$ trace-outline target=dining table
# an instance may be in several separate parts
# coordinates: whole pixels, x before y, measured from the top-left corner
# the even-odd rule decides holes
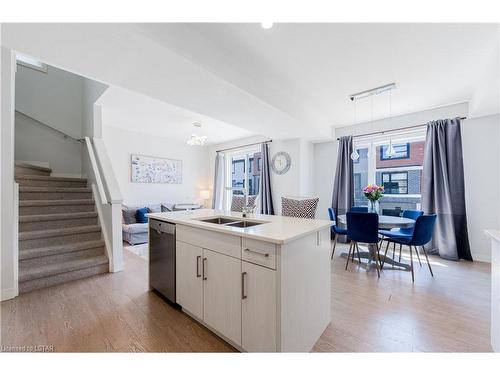
[[[378,228],[379,230],[383,229],[404,228],[412,228],[415,224],[415,220],[407,218],[385,215],[379,215],[379,223]],[[377,266],[376,265],[375,257],[378,250],[378,244],[368,244],[368,251],[359,251],[360,258],[369,260],[366,264],[366,270],[368,271]],[[398,267],[405,270],[412,270],[410,265],[396,260],[384,255],[380,254],[379,259],[382,264],[389,264],[395,267]],[[342,228],[347,228],[347,222],[346,215],[337,215],[338,224]],[[346,251],[340,255],[345,258],[349,255]]]

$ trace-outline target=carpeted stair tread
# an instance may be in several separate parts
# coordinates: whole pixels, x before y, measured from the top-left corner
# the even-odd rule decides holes
[[[88,187],[48,187],[26,186],[21,186],[20,185],[19,190],[20,193],[25,192],[56,192],[75,193],[82,192],[91,193],[92,189]]]
[[[93,232],[97,232],[101,230],[100,225],[91,225],[89,226],[74,227],[53,229],[49,230],[29,231],[19,233],[19,241],[28,240],[43,238],[53,237]]]
[[[105,246],[104,240],[96,240],[92,241],[84,241],[61,245],[56,245],[38,248],[31,249],[19,250],[19,259],[23,260],[41,257],[57,255],[60,254],[73,252],[96,248]]]
[[[30,175],[21,175],[18,177],[16,177],[16,180],[28,180],[49,181],[60,181],[79,182],[87,182],[87,178],[73,177],[52,176]]]
[[[106,264],[108,263],[108,258],[104,255],[92,257],[59,263],[55,263],[26,268],[20,267],[19,274],[19,281],[20,283],[41,278],[50,277],[65,273]]]
[[[35,222],[46,221],[65,220],[84,218],[90,218],[97,217],[97,212],[95,211],[93,212],[83,212],[67,213],[49,214],[23,215],[19,216],[19,223]]]
[[[19,206],[44,206],[65,205],[92,205],[95,203],[94,199],[77,199],[71,200],[27,200],[19,201]]]

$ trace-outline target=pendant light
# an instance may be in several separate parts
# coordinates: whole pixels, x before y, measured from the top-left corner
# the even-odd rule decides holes
[[[370,127],[372,130],[373,126],[373,96],[374,95],[370,96]],[[367,150],[367,158],[371,157],[370,156],[370,151],[371,151],[373,147],[373,143],[370,143],[370,145]]]
[[[385,155],[390,158],[396,154],[396,152],[393,146],[392,139],[392,137],[391,136],[389,143],[389,145],[386,151]],[[390,127],[392,130],[392,90],[389,90],[389,115]]]
[[[360,156],[358,152],[356,147],[354,147],[354,149],[350,156],[353,161],[354,161],[358,160]],[[356,123],[356,101],[353,100],[354,108],[354,123]]]

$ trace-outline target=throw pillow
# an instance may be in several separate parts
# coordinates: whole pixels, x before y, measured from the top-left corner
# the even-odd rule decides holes
[[[168,203],[162,203],[161,206],[161,211],[164,212],[168,212],[173,211],[174,207],[174,204]]]
[[[147,207],[149,213],[157,213],[162,212],[162,209],[161,204],[157,204],[155,205],[151,205]]]
[[[144,208],[137,209],[135,216],[138,223],[148,223],[148,217],[145,215],[149,212],[148,211],[147,207],[142,207]]]
[[[122,209],[122,219],[124,224],[128,225],[137,223],[136,214],[136,209],[134,208],[129,208],[125,206]]]

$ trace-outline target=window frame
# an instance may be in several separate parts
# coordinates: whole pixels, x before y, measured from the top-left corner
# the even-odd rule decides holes
[[[406,147],[406,156],[394,157],[395,156],[389,157],[385,156],[384,147],[388,148],[389,144],[384,145],[380,145],[380,161],[399,160],[410,159],[411,157],[410,152],[411,148],[410,146],[410,142],[400,143],[394,144],[394,141],[393,143],[393,147],[405,145]]]
[[[395,174],[405,174],[406,176],[406,193],[399,193],[401,192],[396,193],[392,192],[386,194],[389,195],[398,196],[405,195],[403,196],[408,196],[409,188],[408,183],[408,171],[402,170],[396,170],[394,171],[389,171],[381,172],[381,182],[385,190],[384,181],[384,175],[388,175],[389,177],[389,183],[393,182],[392,181],[392,175]],[[403,180],[396,180],[399,181],[405,181]]]
[[[232,186],[232,164],[233,166],[232,160],[233,158],[242,157],[244,161],[244,187],[249,189],[250,181],[250,173],[246,167],[249,163],[250,155],[261,152],[260,146],[252,146],[240,148],[230,151],[225,152],[225,164],[226,162],[225,171],[225,186]],[[232,190],[226,190],[224,196],[224,201],[223,206],[227,212],[230,210],[233,192]],[[260,186],[260,180],[259,183]]]
[[[358,150],[365,148],[368,150],[367,172],[367,184],[377,184],[377,172],[386,172],[400,170],[422,170],[423,166],[419,165],[403,166],[390,166],[377,168],[377,162],[379,155],[377,147],[388,144],[392,138],[392,144],[411,144],[417,142],[425,141],[426,137],[426,128],[423,127],[410,130],[396,130],[384,131],[382,128],[380,133],[357,137],[354,141],[353,148]],[[390,198],[415,199],[421,200],[421,194],[392,194],[384,193],[384,197]],[[356,201],[355,195],[353,190],[353,197]],[[421,203],[416,203],[419,208]],[[410,190],[410,186],[408,186],[408,191]],[[355,162],[353,166],[357,164]],[[353,169],[353,174],[355,173]]]

